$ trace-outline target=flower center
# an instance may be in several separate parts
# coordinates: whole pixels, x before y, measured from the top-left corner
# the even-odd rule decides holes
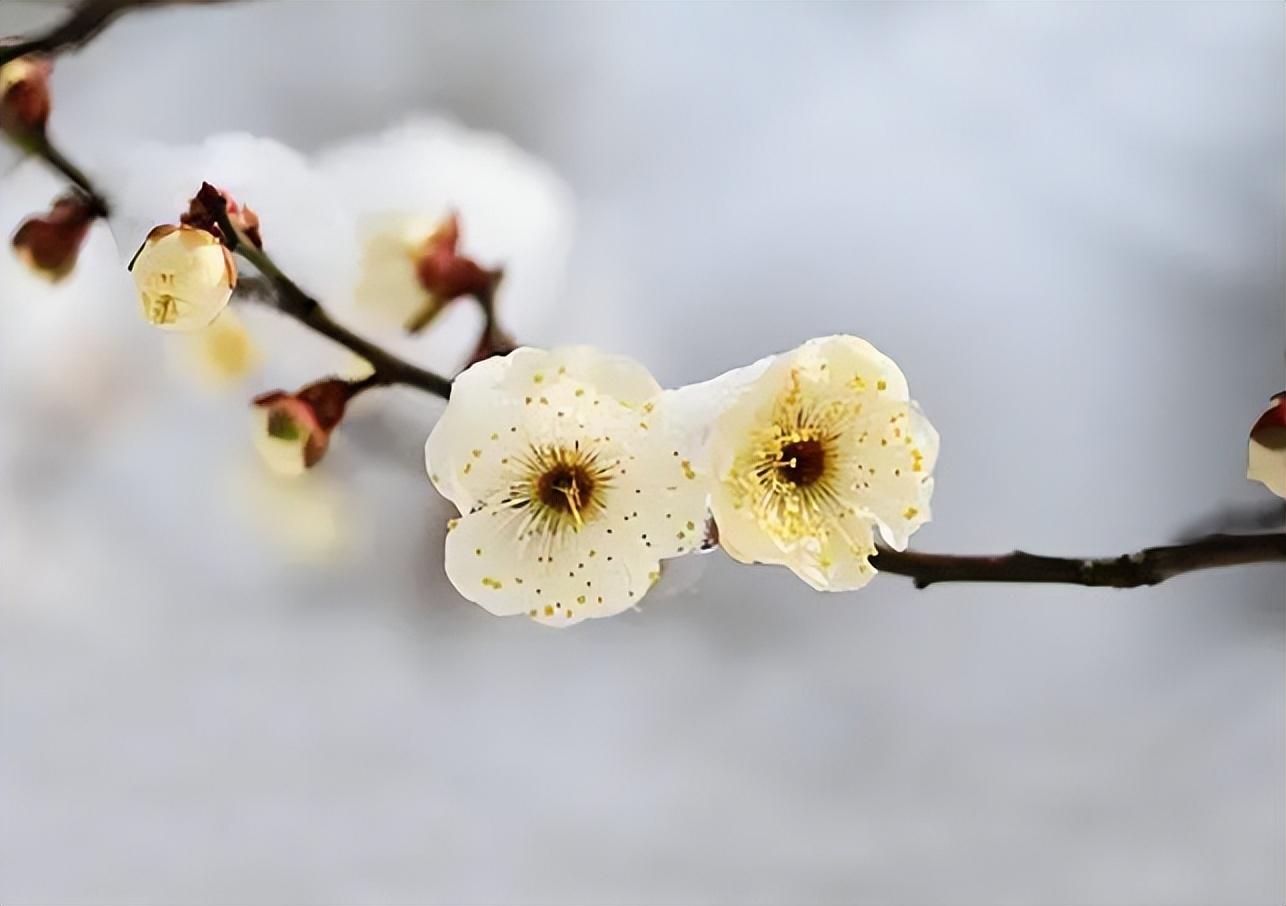
[[[816,482],[824,475],[826,466],[826,452],[823,443],[816,439],[803,439],[789,442],[782,447],[775,464],[779,477],[786,482],[797,487],[806,487]]]
[[[616,462],[601,459],[597,450],[578,441],[569,446],[557,445],[535,445],[517,461],[518,475],[509,490],[507,500],[527,513],[519,538],[529,535],[556,536],[565,530],[577,531],[597,518],[604,507],[606,494],[612,484]]]
[[[536,494],[541,503],[553,510],[571,516],[579,522],[583,513],[591,499],[595,483],[594,478],[585,466],[577,462],[558,462],[542,474],[536,482]]]

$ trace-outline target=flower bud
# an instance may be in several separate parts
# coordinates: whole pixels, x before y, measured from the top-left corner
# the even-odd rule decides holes
[[[319,462],[328,448],[330,435],[342,419],[347,404],[353,393],[354,384],[340,379],[330,378],[309,385],[290,395],[280,390],[261,395],[253,401],[259,421],[255,439],[257,449],[270,469],[282,475],[299,475]]]
[[[228,303],[236,284],[236,266],[230,253],[211,232],[194,227],[168,225],[154,228],[130,265],[139,295],[144,316],[152,325],[171,330],[194,330],[209,326]]]
[[[55,283],[69,275],[74,268],[81,248],[97,212],[91,200],[81,192],[73,192],[56,200],[47,215],[29,217],[19,226],[12,239],[12,245],[19,258],[37,274]]]
[[[51,101],[48,82],[52,69],[52,62],[44,57],[32,54],[17,58],[0,67],[0,130],[20,143],[43,136],[51,108]]]
[[[411,332],[422,330],[447,303],[464,296],[473,296],[487,304],[502,274],[501,270],[488,270],[458,252],[460,231],[458,214],[452,212],[423,242],[416,254],[415,268],[418,281],[429,296],[423,308],[407,322],[406,329]]]
[[[1286,390],[1273,396],[1274,403],[1257,421],[1250,432],[1247,477],[1262,483],[1277,495],[1286,498]]]
[[[225,213],[232,225],[255,246],[262,249],[259,216],[249,208],[238,204],[231,195],[207,182],[189,202],[189,211],[180,218],[181,224],[205,230],[224,240],[218,220],[220,213]]]

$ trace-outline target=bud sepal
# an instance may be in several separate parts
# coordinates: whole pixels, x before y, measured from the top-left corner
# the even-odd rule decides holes
[[[258,396],[253,401],[259,423],[255,439],[258,451],[269,468],[282,475],[300,475],[320,462],[328,448],[331,434],[342,420],[348,401],[365,385],[336,378],[329,378],[308,385],[293,393],[276,390]]]
[[[96,203],[82,192],[75,190],[55,200],[47,214],[27,217],[14,233],[11,243],[16,254],[35,274],[56,283],[67,277],[73,270],[90,227],[98,215]]]

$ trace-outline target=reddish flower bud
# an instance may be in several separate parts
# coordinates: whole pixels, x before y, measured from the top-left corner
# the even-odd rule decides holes
[[[1250,433],[1247,478],[1261,482],[1278,496],[1286,497],[1286,390],[1273,396],[1273,405],[1259,417]]]
[[[51,100],[48,82],[53,63],[47,58],[33,54],[18,58],[0,67],[0,129],[20,143],[43,136],[51,108]]]
[[[414,333],[424,328],[447,303],[464,296],[472,296],[488,304],[503,271],[485,269],[471,259],[460,254],[458,250],[460,231],[458,215],[453,211],[423,243],[416,256],[416,275],[420,284],[430,295],[429,303],[406,324],[407,330]]]
[[[19,226],[12,239],[12,245],[18,257],[36,273],[56,283],[71,273],[90,227],[98,213],[92,201],[81,192],[74,191],[56,200],[47,215],[29,217]]]
[[[229,220],[257,248],[262,248],[259,216],[250,209],[239,204],[230,194],[204,182],[197,194],[190,200],[188,212],[181,217],[180,223],[205,230],[226,242],[218,222],[218,215],[225,211]]]
[[[342,420],[346,406],[353,395],[355,384],[331,377],[306,386],[292,395],[280,390],[260,395],[253,402],[261,421],[256,437],[256,445],[265,462],[272,470],[284,475],[299,475],[322,459],[328,447],[330,435]]]

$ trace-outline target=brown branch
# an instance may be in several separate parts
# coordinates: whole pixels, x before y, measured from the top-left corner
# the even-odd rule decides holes
[[[200,3],[221,2],[221,0],[82,0],[73,7],[68,17],[45,33],[36,37],[0,46],[0,66],[27,54],[51,55],[82,46],[102,31],[119,15],[133,8],[152,7],[182,3]]]
[[[918,589],[942,582],[1040,583],[1123,588],[1153,585],[1185,573],[1213,568],[1286,561],[1286,533],[1253,535],[1212,535],[1184,544],[1156,547],[1113,558],[1067,558],[1036,555],[1018,551],[1005,555],[977,556],[900,552],[882,548],[871,562],[880,572],[911,577]],[[289,278],[262,249],[249,240],[229,218],[224,198],[213,190],[203,194],[229,247],[259,270],[263,280],[246,287],[256,293],[270,287],[279,310],[359,355],[371,364],[375,372],[361,382],[361,389],[401,383],[449,399],[452,380],[404,361],[332,320],[319,303]],[[488,316],[484,342],[497,327],[490,298],[482,302]],[[100,197],[86,179],[82,186],[95,197]]]
[[[44,161],[63,176],[87,196],[91,209],[96,216],[107,217],[110,212],[109,205],[106,199],[93,185],[87,176],[50,141],[45,134],[26,138],[22,144],[24,148]]]
[[[1154,585],[1176,576],[1200,570],[1261,563],[1286,562],[1286,533],[1250,535],[1213,534],[1187,543],[1151,548],[1115,558],[1061,558],[1019,552],[990,556],[948,555],[881,549],[871,562],[880,572],[911,577],[918,589],[942,582],[1038,583],[1123,588]],[[246,238],[230,221],[224,204],[212,211],[230,248],[258,269],[263,279],[247,286],[253,296],[270,289],[279,310],[361,356],[371,364],[375,373],[354,385],[359,391],[378,386],[404,384],[444,398],[450,397],[451,380],[404,361],[333,321],[319,303],[280,270],[267,253]],[[51,54],[86,43],[121,13],[131,8],[181,2],[220,2],[216,0],[82,0],[67,20],[41,37],[0,47],[0,65],[28,53]],[[32,149],[94,200],[105,215],[108,206],[86,176],[45,139]],[[479,298],[487,321],[480,350],[507,340],[494,317],[494,298]],[[717,544],[717,531],[711,530],[708,548]]]
[[[215,195],[209,195],[211,211],[229,248],[257,268],[275,291],[277,309],[357,354],[372,365],[374,372],[369,381],[371,386],[400,384],[416,388],[445,399],[449,398],[452,384],[450,379],[419,367],[396,356],[331,319],[319,302],[304,291],[279,268],[267,253],[250,241],[228,217],[226,203]]]
[[[879,571],[913,578],[916,587],[921,589],[940,582],[1050,583],[1098,587],[1129,588],[1154,585],[1176,576],[1199,570],[1262,563],[1286,562],[1286,533],[1253,535],[1211,535],[1188,543],[1148,548],[1135,553],[1111,558],[1070,558],[1035,555],[1019,551],[995,556],[962,556],[881,549],[871,562]]]

